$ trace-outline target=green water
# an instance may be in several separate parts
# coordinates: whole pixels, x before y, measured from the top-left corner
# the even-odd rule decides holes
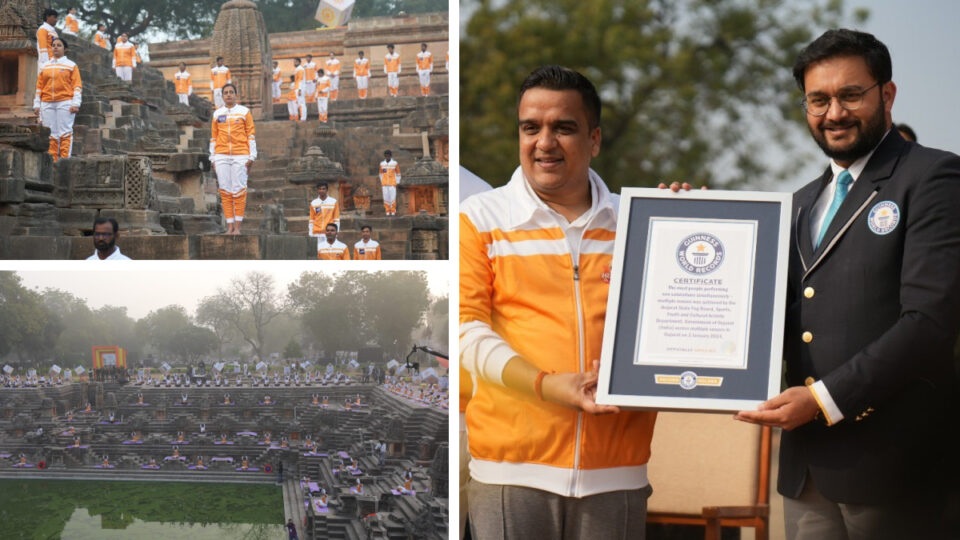
[[[46,540],[61,539],[141,539],[282,540],[288,538],[285,532],[282,493],[280,486],[259,484],[220,484],[161,482],[38,480],[19,480],[0,480],[0,539],[29,539]]]

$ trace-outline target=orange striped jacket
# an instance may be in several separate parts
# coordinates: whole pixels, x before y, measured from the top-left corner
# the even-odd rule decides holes
[[[281,80],[281,71],[279,67],[274,69],[273,69],[272,73],[274,82],[280,82]]]
[[[295,90],[299,91],[303,89],[303,84],[305,77],[305,71],[302,65],[295,68],[295,74],[294,86]]]
[[[117,42],[114,48],[113,63],[113,67],[135,67],[137,64],[135,47],[127,41],[123,41],[121,42]]]
[[[76,34],[79,32],[79,21],[74,17],[68,13],[65,17],[65,30]]]
[[[316,94],[318,98],[329,98],[330,94],[331,86],[331,82],[329,78],[325,75],[317,80]]]
[[[639,488],[647,484],[646,470],[656,413],[632,412],[595,416],[548,403],[502,386],[501,369],[516,355],[546,372],[586,372],[600,355],[609,286],[606,276],[612,261],[619,196],[611,195],[597,173],[590,172],[593,208],[581,218],[584,225],[579,242],[579,256],[573,256],[561,218],[535,195],[518,167],[507,186],[468,197],[460,208],[460,363],[475,376],[476,389],[466,408],[466,423],[470,435],[471,477],[483,483],[521,485],[576,498],[610,491]]]
[[[190,72],[186,71],[181,72],[179,71],[174,74],[175,84],[175,92],[178,94],[192,94],[192,85]]]
[[[385,55],[384,73],[394,72],[399,73],[401,70],[401,62],[399,53],[394,53]]]
[[[214,66],[211,70],[211,89],[221,89],[226,84],[232,82],[229,67],[225,66]]]
[[[45,22],[37,29],[37,42],[39,63],[42,64],[52,59],[52,55],[50,48],[54,39],[59,37],[54,27],[53,27]]]
[[[317,67],[316,63],[311,61],[303,64],[303,67],[305,71],[305,77],[307,81],[314,81],[317,77]]]
[[[212,120],[212,133],[209,151],[211,157],[218,155],[248,155],[251,161],[257,158],[254,121],[250,110],[238,104],[231,108],[221,107],[214,112]]]
[[[335,240],[333,244],[328,243],[326,238],[320,238],[318,242],[318,260],[351,260],[347,246],[338,240]]]
[[[75,63],[64,56],[58,59],[54,58],[39,68],[34,104],[34,108],[39,108],[42,102],[50,103],[54,102],[71,101],[71,106],[79,107],[81,103],[82,89],[82,82],[79,68]]]
[[[95,34],[94,39],[95,44],[99,46],[104,49],[109,49],[109,44],[104,34],[98,30]]]
[[[433,65],[432,54],[428,51],[421,51],[417,56],[416,62],[418,71],[431,70]]]
[[[329,59],[325,61],[326,71],[326,75],[333,77],[339,76],[340,72],[341,63],[339,59],[334,58],[333,61]]]
[[[379,178],[382,186],[395,186],[401,181],[401,173],[397,162],[393,158],[389,161],[381,161],[379,169]]]
[[[356,242],[354,246],[354,260],[381,260],[381,253],[380,244],[375,240],[371,238],[369,242],[364,243],[362,239]]]
[[[309,219],[311,225],[309,235],[323,237],[325,233],[326,226],[333,222],[339,229],[340,225],[340,217],[339,204],[335,198],[329,196],[325,199],[315,198],[310,204],[310,210]]]
[[[358,58],[354,62],[354,77],[366,76],[370,76],[369,59],[367,58],[362,59]]]

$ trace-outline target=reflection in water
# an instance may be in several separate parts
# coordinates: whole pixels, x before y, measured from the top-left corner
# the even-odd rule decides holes
[[[157,482],[55,481],[19,480],[0,480],[0,539],[129,539],[133,538],[170,539],[192,538],[205,539],[280,540],[286,538],[283,516],[282,494],[279,486],[259,484],[201,484]]]

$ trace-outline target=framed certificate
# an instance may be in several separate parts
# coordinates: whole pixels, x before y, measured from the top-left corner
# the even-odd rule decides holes
[[[669,190],[629,188],[622,190],[596,402],[630,408],[669,410],[728,411],[750,410],[780,392],[783,333],[791,207],[790,193],[715,191],[673,192]]]

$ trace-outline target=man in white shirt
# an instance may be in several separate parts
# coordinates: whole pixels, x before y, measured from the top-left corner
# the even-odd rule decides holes
[[[130,260],[130,258],[122,254],[118,246],[116,246],[116,241],[119,236],[119,226],[117,221],[111,217],[99,217],[95,219],[93,230],[94,244],[96,249],[95,253],[85,260]]]

